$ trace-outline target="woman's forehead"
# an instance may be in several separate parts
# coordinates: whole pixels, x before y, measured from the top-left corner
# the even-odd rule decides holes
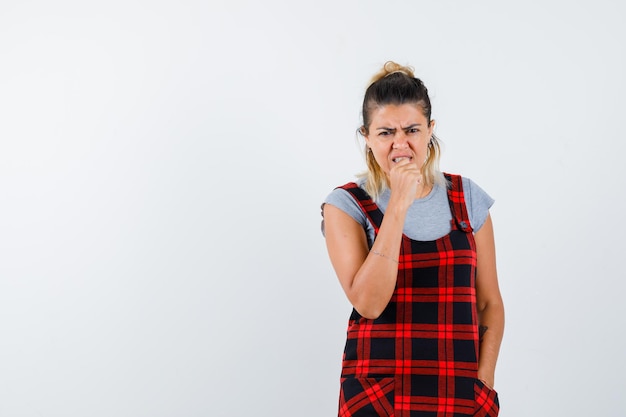
[[[393,104],[380,106],[373,110],[372,115],[372,123],[381,124],[390,123],[396,125],[406,126],[414,124],[422,124],[427,122],[426,116],[424,114],[422,106],[418,104],[401,104],[399,105]]]

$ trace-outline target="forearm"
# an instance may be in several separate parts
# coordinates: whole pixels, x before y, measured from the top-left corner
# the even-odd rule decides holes
[[[493,303],[486,306],[479,314],[479,331],[480,337],[478,378],[490,387],[494,387],[495,372],[497,360],[504,331],[504,308],[502,303]]]
[[[398,269],[398,261],[402,240],[403,226],[406,213],[406,209],[393,207],[388,207],[375,241],[366,258],[354,278],[351,289],[354,295],[354,305],[358,312],[366,318],[377,318],[387,306],[393,294],[396,285]]]

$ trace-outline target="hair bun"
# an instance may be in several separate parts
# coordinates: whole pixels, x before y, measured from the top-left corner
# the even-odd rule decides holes
[[[404,66],[397,63],[393,61],[387,61],[383,66],[381,70],[372,77],[370,84],[372,84],[377,81],[385,77],[395,73],[402,73],[406,75],[411,78],[415,78],[414,73],[414,69],[409,66]]]

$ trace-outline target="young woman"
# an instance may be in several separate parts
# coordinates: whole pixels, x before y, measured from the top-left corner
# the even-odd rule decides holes
[[[354,308],[349,320],[341,376],[339,416],[498,416],[499,398],[493,388],[496,363],[504,328],[504,310],[498,284],[493,230],[489,210],[494,200],[469,178],[439,172],[440,145],[435,135],[428,92],[422,81],[415,77],[411,68],[388,61],[366,89],[362,110],[363,124],[359,130],[365,140],[367,172],[355,182],[350,182],[333,190],[323,203],[323,228],[330,259],[344,292]]]

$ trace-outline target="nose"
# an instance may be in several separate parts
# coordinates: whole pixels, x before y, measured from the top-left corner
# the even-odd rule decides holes
[[[402,149],[408,147],[408,136],[405,131],[401,131],[394,135],[393,145],[393,149]]]

